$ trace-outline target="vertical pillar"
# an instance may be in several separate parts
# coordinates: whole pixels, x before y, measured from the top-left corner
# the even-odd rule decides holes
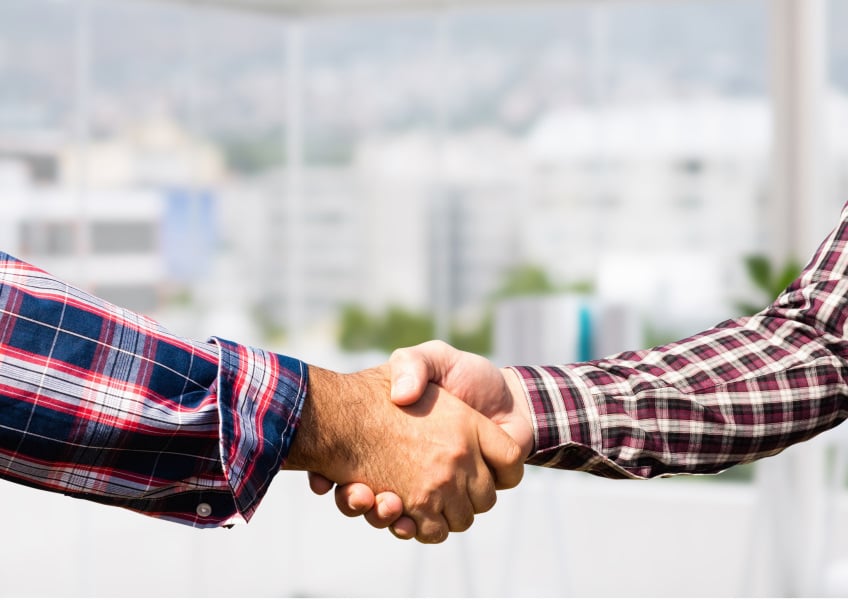
[[[287,240],[286,247],[288,255],[285,259],[288,267],[287,302],[287,332],[289,345],[296,347],[301,336],[305,318],[304,303],[304,255],[303,180],[304,169],[303,96],[303,66],[304,24],[294,17],[288,24],[286,55],[286,120],[285,135],[286,187],[285,191],[286,221],[285,233]]]
[[[91,0],[77,0],[74,47],[75,89],[74,126],[73,134],[77,165],[76,179],[74,183],[75,188],[76,216],[75,272],[73,276],[76,284],[86,287],[90,285],[90,266],[91,240],[90,217],[88,208],[90,123],[91,51]]]
[[[826,146],[823,133],[822,115],[825,109],[825,77],[826,73],[825,12],[824,0],[772,0],[770,4],[770,20],[771,99],[773,108],[773,139],[770,200],[768,209],[771,231],[771,256],[780,262],[792,254],[801,260],[808,258],[833,224],[836,214],[827,209],[823,176],[826,165]]]
[[[770,256],[780,264],[790,256],[806,261],[834,222],[837,214],[829,209],[824,193],[824,173],[826,158],[822,119],[826,70],[824,0],[770,0],[770,19],[771,97],[773,109],[773,140],[771,174],[771,196],[766,215],[770,229]],[[820,443],[810,442],[789,449],[779,456],[758,464],[757,477],[763,518],[757,545],[765,562],[766,594],[781,596],[815,595],[823,539],[822,518],[825,489],[824,474],[824,448]]]
[[[192,291],[192,307],[190,321],[195,336],[208,336],[203,325],[210,309],[210,299],[215,297],[203,290],[210,285],[210,274],[215,274],[216,257],[202,256],[209,246],[203,243],[204,233],[202,229],[201,185],[198,176],[198,160],[193,143],[185,148],[187,169],[184,183],[188,218],[186,242],[180,247],[180,251],[186,252],[190,258],[190,265],[211,265],[211,273],[200,269],[190,275],[190,287]],[[198,107],[198,58],[199,46],[196,32],[191,25],[192,19],[196,19],[197,7],[187,6],[183,10],[186,29],[184,38],[185,70],[181,79],[183,84],[182,92],[185,105],[185,127],[191,139],[199,138]],[[225,285],[216,288],[217,292],[229,286]]]
[[[448,91],[446,87],[447,78],[445,72],[449,66],[449,15],[444,9],[435,14],[434,49],[434,60],[441,85],[434,86],[435,117],[434,121],[433,200],[429,222],[432,229],[430,237],[432,245],[431,264],[435,337],[446,341],[449,340],[452,303],[452,271],[453,251],[452,244],[455,237],[451,234],[454,225],[451,221],[452,211],[447,183],[445,155],[446,149],[446,138],[449,127]]]

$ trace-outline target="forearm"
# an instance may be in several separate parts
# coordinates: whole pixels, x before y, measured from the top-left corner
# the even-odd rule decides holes
[[[649,477],[687,473],[715,473],[734,465],[767,456],[837,425],[846,418],[845,366],[831,356],[811,357],[795,356],[778,342],[770,343],[757,332],[741,325],[718,329],[671,346],[577,365],[517,368],[532,404],[537,448],[528,463],[561,468],[585,470],[607,477]],[[752,336],[765,343],[757,352],[735,360],[725,359],[738,338],[750,342]],[[699,352],[713,352],[718,344],[726,344],[719,370],[713,369],[710,358],[693,358]],[[746,366],[759,362],[765,366],[758,369]],[[784,354],[781,360],[773,360],[775,354]]]
[[[570,365],[515,368],[531,406],[534,423],[535,452],[528,462],[547,466],[590,471],[606,477],[649,477],[685,473],[714,473],[735,465],[771,455],[839,424],[848,416],[848,352],[844,334],[848,315],[848,273],[846,269],[846,212],[840,225],[824,243],[802,275],[772,305],[754,317],[730,321],[680,342],[649,350],[626,353],[598,361]]]
[[[151,515],[202,526],[229,524],[250,517],[289,448],[307,380],[298,362],[220,340],[210,343],[195,342],[174,336],[150,320],[86,294],[25,263],[0,254],[0,476],[24,484],[141,511]]]

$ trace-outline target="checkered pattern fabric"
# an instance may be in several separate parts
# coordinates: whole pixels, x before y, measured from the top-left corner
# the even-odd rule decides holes
[[[0,478],[138,511],[146,514],[201,527],[228,525],[249,519],[289,450],[306,392],[307,367],[299,361],[215,338],[207,343],[194,342],[168,333],[157,323],[85,293],[24,262],[0,252]]]
[[[848,415],[848,249],[848,206],[844,207],[839,227],[825,240],[799,278],[769,306],[755,316],[731,320],[682,341],[647,350],[622,353],[602,360],[559,366],[514,366],[530,399],[535,427],[535,450],[528,463],[584,471],[611,478],[646,478],[679,474],[715,473],[732,466],[769,456],[841,423]]]

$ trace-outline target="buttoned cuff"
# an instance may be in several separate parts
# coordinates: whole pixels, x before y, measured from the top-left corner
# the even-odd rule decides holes
[[[300,417],[307,391],[308,373],[306,364],[296,359],[241,345],[218,338],[212,338],[220,349],[220,367],[217,384],[220,425],[220,453],[225,476],[231,489],[239,515],[245,521],[250,519],[289,452]]]

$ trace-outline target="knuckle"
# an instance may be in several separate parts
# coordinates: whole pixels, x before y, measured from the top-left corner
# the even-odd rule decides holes
[[[438,339],[434,340],[431,340],[423,343],[422,346],[426,346],[435,351],[444,351],[449,348],[448,344],[442,340]]]
[[[488,487],[486,491],[480,500],[478,505],[479,511],[477,512],[483,513],[487,512],[492,509],[495,505],[497,500],[497,496],[495,490]]]
[[[451,531],[458,532],[463,532],[469,529],[472,525],[474,521],[474,517],[473,513],[469,512],[462,515],[459,519],[454,525]]]
[[[390,355],[390,362],[405,362],[409,357],[409,350],[406,348],[399,348],[392,351]]]
[[[441,506],[437,506],[437,495],[430,491],[425,491],[411,497],[407,504],[407,509],[414,513],[420,513],[440,510]]]
[[[444,450],[444,454],[440,462],[439,475],[440,479],[453,480],[456,467],[462,465],[466,465],[470,461],[473,454],[472,447],[468,439],[463,436],[458,435],[452,437],[450,443]]]

